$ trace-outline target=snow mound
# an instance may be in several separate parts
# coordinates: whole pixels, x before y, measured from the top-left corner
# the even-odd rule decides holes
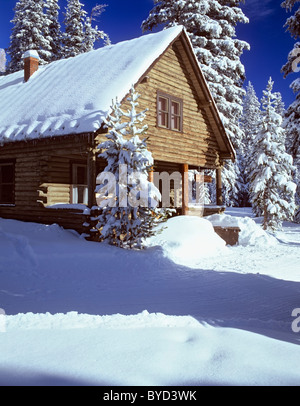
[[[230,227],[239,227],[240,229],[238,244],[242,246],[260,246],[264,247],[273,246],[279,243],[276,238],[267,232],[263,230],[261,226],[252,219],[248,217],[234,217],[230,215],[222,214],[215,214],[210,216],[205,217],[213,226]]]
[[[216,234],[210,221],[196,216],[175,216],[177,217],[170,218],[157,235],[149,239],[147,243],[148,246],[160,246],[163,248],[164,254],[174,262],[181,265],[190,266],[196,266],[200,263],[202,259],[207,257],[216,256],[227,251],[226,242]]]
[[[199,327],[199,322],[191,316],[172,316],[161,313],[149,313],[146,309],[143,312],[132,315],[117,314],[100,316],[102,315],[79,314],[78,312],[74,311],[66,313],[58,313],[54,314],[48,313],[20,313],[16,315],[9,315],[5,316],[5,325],[6,331],[33,330],[60,330],[83,329],[96,329],[98,328],[113,329],[152,328],[195,327]]]

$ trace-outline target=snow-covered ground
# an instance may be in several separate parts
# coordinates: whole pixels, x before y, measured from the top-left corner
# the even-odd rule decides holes
[[[169,219],[169,228],[148,242],[148,248],[142,251],[131,251],[86,241],[73,232],[64,230],[56,225],[49,226],[0,219],[0,306],[6,314],[0,316],[0,385],[192,385],[300,385],[300,332],[293,331],[292,326],[300,325],[292,314],[293,309],[300,308],[300,225],[285,222],[283,231],[277,233],[275,238],[262,232],[258,224],[260,219],[251,219],[250,209],[226,209],[226,216],[210,217],[210,223],[235,224],[241,227],[239,246],[229,247],[214,233],[208,220],[192,217]]]

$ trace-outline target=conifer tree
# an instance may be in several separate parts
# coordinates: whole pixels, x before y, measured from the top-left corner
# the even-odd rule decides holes
[[[147,149],[146,142],[144,138],[148,127],[142,124],[147,111],[137,112],[139,94],[132,87],[128,101],[131,107],[127,112],[123,111],[120,104],[117,100],[112,104],[111,111],[105,122],[109,130],[106,141],[98,145],[102,151],[99,156],[107,161],[107,165],[100,179],[100,185],[97,189],[98,197],[98,205],[103,208],[101,214],[98,218],[99,222],[97,227],[101,233],[101,239],[119,247],[128,248],[142,248],[144,238],[153,235],[153,227],[157,224],[156,207],[160,198],[160,194],[157,188],[148,181],[148,170],[153,164],[152,154]],[[108,183],[103,182],[108,179]]]
[[[266,90],[263,92],[262,105],[263,110],[261,122],[258,133],[253,144],[251,169],[250,178],[250,190],[253,212],[258,216],[263,215],[263,229],[275,230],[280,228],[283,220],[292,220],[296,206],[295,205],[294,197],[296,186],[292,179],[292,173],[294,168],[292,164],[292,157],[286,153],[285,146],[285,132],[282,126],[282,117],[276,111],[276,107],[278,103],[278,94],[272,92],[274,83],[270,77]]]
[[[65,27],[65,31],[63,34],[63,39],[62,39],[64,51],[63,52],[65,58],[72,57],[84,52],[82,44],[83,44],[85,39],[84,32],[84,22],[87,12],[83,8],[84,5],[78,0],[68,0],[65,15],[64,23]]]
[[[147,18],[142,24],[143,30],[150,30],[159,25],[167,27],[179,24],[184,26],[190,38],[198,59],[213,96],[216,101],[223,122],[234,146],[237,151],[244,135],[239,125],[239,120],[242,113],[242,98],[245,92],[242,87],[245,76],[245,70],[239,58],[245,49],[249,49],[249,45],[245,41],[237,40],[235,28],[238,23],[248,23],[247,19],[239,6],[242,0],[154,0],[154,7]],[[224,183],[225,187],[224,196],[225,203],[230,205],[237,204],[238,200],[239,163],[227,162],[224,171]]]
[[[93,27],[93,21],[95,21],[97,16],[101,15],[107,5],[97,5],[93,8],[90,16],[88,16],[86,11],[83,9],[84,5],[78,0],[68,0],[65,16],[64,25],[65,23],[65,31],[63,34],[63,56],[67,58],[86,52],[93,50],[96,42],[101,39],[104,40],[105,45],[110,44],[110,40],[108,35],[98,28],[98,26]]]
[[[249,201],[249,162],[251,162],[254,139],[256,138],[261,120],[261,106],[256,94],[255,90],[251,82],[249,80],[246,90],[246,94],[243,100],[243,114],[241,118],[241,126],[243,130],[244,134],[244,138],[242,140],[241,146],[239,150],[240,152],[240,164],[241,172],[243,177],[244,191],[242,206],[248,206],[250,202]]]
[[[51,55],[47,62],[51,62],[61,58],[62,54],[62,46],[61,42],[62,40],[62,36],[61,27],[59,21],[59,13],[60,7],[57,0],[46,0],[45,6],[46,8],[46,22],[44,32],[45,37],[47,38],[50,44],[51,51]]]
[[[108,35],[104,31],[100,30],[97,25],[93,27],[92,23],[102,14],[105,9],[106,5],[96,5],[92,10],[90,17],[86,17],[84,24],[84,41],[82,45],[82,52],[88,52],[94,49],[95,44],[98,40],[102,39],[106,45],[110,45],[110,40]]]
[[[295,214],[295,221],[300,222],[300,144],[300,79],[299,75],[300,69],[300,40],[294,44],[294,48],[289,54],[287,63],[281,68],[285,78],[286,77],[291,74],[297,74],[298,78],[294,79],[290,86],[295,95],[295,100],[287,109],[285,117],[284,126],[286,130],[286,143],[287,151],[292,155],[296,169],[294,179],[297,185],[296,201],[298,208]],[[285,26],[293,38],[300,39],[300,7],[298,7],[294,14],[287,19]],[[285,0],[281,5],[288,11],[292,11],[296,4],[300,0]]]
[[[34,50],[38,51],[40,59],[40,64],[46,64],[51,54],[51,48],[49,40],[44,35],[44,31],[46,24],[45,15],[43,11],[44,7],[44,0],[18,0],[14,9],[15,12],[13,20],[11,21],[14,25],[12,29],[12,33],[10,39],[10,45],[7,51],[8,55],[10,55],[10,62],[8,66],[7,73],[15,72],[23,68],[23,64],[22,55],[28,50]]]

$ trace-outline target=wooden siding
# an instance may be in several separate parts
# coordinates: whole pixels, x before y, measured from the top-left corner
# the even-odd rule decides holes
[[[147,135],[149,136],[148,145],[149,149],[153,154],[154,159],[171,163],[185,163],[197,167],[215,168],[219,164],[218,159],[218,154],[220,149],[216,138],[210,125],[204,108],[201,108],[201,97],[195,87],[195,79],[188,70],[189,60],[183,48],[179,53],[180,39],[173,46],[168,49],[147,74],[147,79],[136,86],[137,91],[140,93],[139,104],[139,109],[148,109],[145,122],[148,124],[149,129]],[[157,90],[179,98],[183,100],[183,131],[180,132],[162,128],[157,126]],[[123,108],[130,108],[126,100],[123,104]]]
[[[82,215],[81,211],[76,209],[51,209],[46,207],[59,203],[70,203],[70,188],[71,176],[70,167],[72,160],[86,163],[88,135],[78,135],[71,137],[58,137],[51,139],[42,139],[34,141],[9,143],[0,148],[0,159],[15,159],[15,204],[12,206],[4,205],[0,205],[0,217],[7,218],[12,218],[23,221],[30,221],[48,224],[56,223],[66,228],[71,228],[81,232],[85,231],[82,225],[86,221],[86,216]]]

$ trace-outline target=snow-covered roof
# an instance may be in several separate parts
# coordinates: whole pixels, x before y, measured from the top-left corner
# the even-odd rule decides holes
[[[121,101],[126,95],[130,89],[131,85],[136,83],[153,63],[180,34],[184,30],[180,25],[160,32],[142,36],[138,38],[102,48],[71,58],[57,61],[42,67],[25,83],[23,70],[0,78],[0,142],[39,138],[97,131],[100,127],[110,108],[112,100],[117,97]]]

